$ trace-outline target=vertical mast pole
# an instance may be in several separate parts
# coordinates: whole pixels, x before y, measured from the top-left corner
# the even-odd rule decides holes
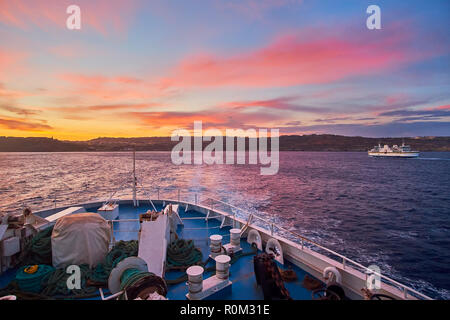
[[[136,193],[136,180],[135,163],[135,150],[133,150],[133,206],[135,207],[137,206]]]

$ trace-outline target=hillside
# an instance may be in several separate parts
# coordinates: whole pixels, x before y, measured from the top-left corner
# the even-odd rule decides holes
[[[65,141],[49,138],[40,138],[32,137],[28,138],[8,137],[0,137],[0,152],[64,152],[87,151],[125,151],[133,149],[140,151],[171,151],[173,146],[179,142],[172,142],[169,137],[116,138],[101,138],[85,141]],[[280,151],[366,151],[379,143],[391,145],[396,144],[401,144],[403,140],[415,150],[424,151],[450,151],[450,137],[426,137],[404,138],[376,138],[352,137],[333,135],[292,135],[292,136],[280,136]],[[210,143],[204,142],[204,146]]]

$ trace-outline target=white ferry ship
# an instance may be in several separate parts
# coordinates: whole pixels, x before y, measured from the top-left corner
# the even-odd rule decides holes
[[[377,146],[368,151],[368,155],[372,157],[391,157],[410,158],[414,158],[419,157],[419,151],[412,151],[409,145],[405,145],[403,141],[402,146],[395,145],[391,148],[387,145],[381,146],[380,144]]]

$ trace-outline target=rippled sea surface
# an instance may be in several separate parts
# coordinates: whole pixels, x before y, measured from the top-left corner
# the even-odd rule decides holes
[[[177,198],[177,190],[181,189],[181,197],[192,199],[194,192],[198,192],[204,201],[210,196],[229,202],[250,212],[257,213],[288,229],[302,234],[365,265],[375,264],[381,268],[381,272],[415,288],[435,298],[450,299],[450,153],[422,153],[419,159],[379,159],[369,158],[366,153],[286,152],[280,154],[280,169],[278,174],[273,176],[261,176],[259,166],[251,165],[186,165],[176,166],[171,163],[170,153],[162,152],[137,152],[136,168],[140,183],[149,194],[156,198],[156,188],[160,188],[161,197],[165,194]],[[113,197],[123,197],[130,193],[132,164],[131,153],[0,153],[0,211],[20,211],[23,206],[29,206],[35,211],[45,208],[100,199],[108,199],[115,190],[119,190]],[[141,188],[140,196],[145,197]]]

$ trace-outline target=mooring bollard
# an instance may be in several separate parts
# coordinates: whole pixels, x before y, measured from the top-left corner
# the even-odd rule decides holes
[[[223,280],[227,280],[229,277],[229,270],[230,262],[231,258],[227,255],[219,255],[215,257],[216,265],[216,277]]]
[[[192,295],[202,292],[203,288],[203,274],[204,270],[203,267],[199,266],[190,266],[186,271],[186,272],[188,276],[188,283],[189,293]]]
[[[221,254],[222,248],[222,237],[223,236],[215,234],[217,235],[211,235],[210,238],[210,256],[213,258]]]
[[[232,246],[239,247],[240,245],[240,236],[241,230],[239,229],[233,228],[235,229],[230,229],[230,242]]]

